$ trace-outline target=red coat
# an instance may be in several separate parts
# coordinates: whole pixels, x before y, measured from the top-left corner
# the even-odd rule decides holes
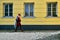
[[[17,25],[16,23],[17,27],[21,26],[21,18],[19,17],[17,17],[18,21],[17,19]]]

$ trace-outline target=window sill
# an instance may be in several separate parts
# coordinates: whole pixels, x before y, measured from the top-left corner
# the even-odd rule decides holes
[[[12,16],[5,16],[2,18],[15,18]]]
[[[25,16],[22,18],[36,18],[33,16]]]
[[[49,16],[45,17],[48,18],[57,18],[58,16],[57,17]]]

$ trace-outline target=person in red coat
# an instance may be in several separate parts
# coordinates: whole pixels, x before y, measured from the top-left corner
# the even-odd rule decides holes
[[[21,31],[23,31],[21,24],[21,17],[20,19],[21,15],[19,13],[16,19],[16,27],[15,32],[17,32],[17,28],[20,27]]]

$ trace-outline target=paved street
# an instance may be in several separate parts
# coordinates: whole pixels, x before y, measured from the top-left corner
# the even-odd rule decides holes
[[[6,31],[8,32],[1,31],[0,34],[0,40],[60,40],[60,31],[58,30],[52,31],[54,30],[47,30],[49,31],[45,30],[41,31],[43,30],[39,31],[29,31],[19,32],[21,31],[15,32],[10,32]]]

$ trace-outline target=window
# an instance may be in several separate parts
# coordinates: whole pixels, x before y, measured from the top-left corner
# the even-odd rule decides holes
[[[48,3],[47,5],[48,9],[48,13],[47,16],[48,16],[51,17],[49,16],[53,17],[57,17],[57,3]]]
[[[4,16],[13,16],[13,4],[4,4]]]
[[[28,17],[33,17],[34,15],[33,16],[34,10],[34,4],[32,3],[25,3],[25,17],[30,16]]]

